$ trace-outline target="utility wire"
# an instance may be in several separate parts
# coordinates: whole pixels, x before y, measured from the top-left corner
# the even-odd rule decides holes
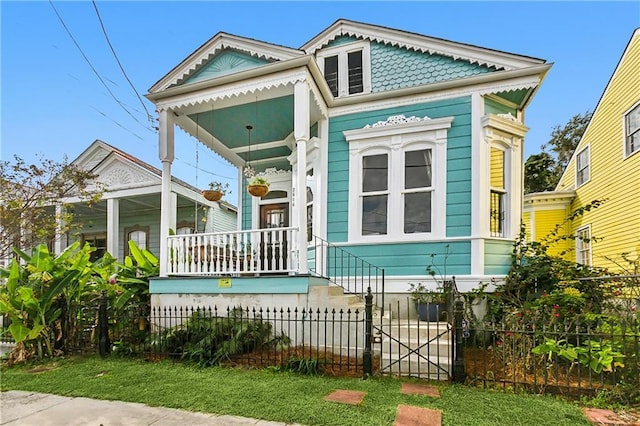
[[[220,175],[201,168],[193,164],[183,160],[177,157],[174,158],[184,164],[194,168],[200,171],[216,177],[221,178],[227,179],[232,181],[237,179],[237,177],[231,177]]]
[[[118,126],[124,130],[130,133],[134,136],[143,141],[145,141],[145,139],[137,134],[133,131],[129,129],[110,117],[106,114],[96,108],[92,106],[90,107],[92,108],[100,114],[111,121]]]
[[[113,93],[100,75],[92,64],[75,39],[64,21],[54,5],[52,0],[49,0],[49,2],[59,20],[67,33],[91,69],[105,88],[111,96],[127,113],[132,118],[139,124],[149,130],[154,131],[150,128],[149,128],[139,121],[118,99]]]
[[[135,93],[137,97],[144,109],[151,124],[154,125],[154,117],[150,114],[139,93],[129,78],[122,65],[112,45],[108,36],[103,22],[95,1],[91,0],[93,5],[97,16],[100,23],[101,28],[105,38],[117,63],[125,78]]]

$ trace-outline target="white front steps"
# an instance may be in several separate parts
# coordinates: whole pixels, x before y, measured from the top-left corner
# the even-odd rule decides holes
[[[376,323],[374,328],[375,354],[380,357],[380,370],[384,373],[438,380],[448,380],[452,361],[451,333],[449,324],[442,322],[425,322],[404,319],[390,320],[386,319],[380,324]]]

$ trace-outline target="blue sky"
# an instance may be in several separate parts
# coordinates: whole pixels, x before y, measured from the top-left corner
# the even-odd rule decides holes
[[[526,123],[531,129],[527,137],[525,156],[539,152],[540,145],[547,141],[554,126],[566,123],[573,115],[594,109],[634,29],[640,26],[640,2],[416,2],[265,2],[153,2],[99,1],[97,5],[110,40],[129,78],[140,95],[181,61],[219,31],[230,33],[297,48],[340,18],[359,21],[544,59],[554,64],[542,86],[527,111]],[[64,29],[49,1],[16,2],[0,1],[1,34],[1,124],[0,157],[8,160],[15,154],[34,162],[38,153],[55,160],[76,158],[94,139],[100,139],[159,167],[156,132],[151,131],[142,104],[120,70],[105,40],[93,4],[87,1],[53,3],[75,39],[113,95],[102,84]],[[236,170],[200,147],[197,173],[195,141],[177,130],[174,175],[202,188],[212,179],[230,181],[235,188]],[[153,105],[144,98],[145,107],[155,116]],[[130,115],[118,103],[124,104]]]

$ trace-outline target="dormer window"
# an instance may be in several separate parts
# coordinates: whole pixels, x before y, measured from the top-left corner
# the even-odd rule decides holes
[[[355,42],[325,49],[318,53],[318,62],[324,74],[325,79],[334,97],[340,97],[372,92],[371,91],[370,58],[368,42]]]

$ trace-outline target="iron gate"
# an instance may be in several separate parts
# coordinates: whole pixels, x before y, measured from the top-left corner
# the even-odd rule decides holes
[[[446,321],[433,322],[405,319],[394,319],[390,316],[372,324],[372,335],[374,356],[379,360],[378,372],[384,374],[415,377],[434,380],[451,380],[453,370],[454,350],[454,331],[452,325]],[[391,306],[388,312],[399,312],[398,308],[392,311]]]

